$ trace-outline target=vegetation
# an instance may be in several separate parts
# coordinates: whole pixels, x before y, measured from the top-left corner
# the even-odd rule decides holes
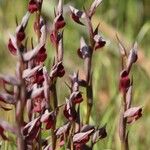
[[[148,41],[150,37],[149,30],[150,26],[149,17],[149,10],[150,2],[146,0],[141,1],[137,0],[128,0],[124,1],[114,0],[115,1],[107,0],[103,0],[102,4],[97,9],[96,14],[92,17],[93,28],[96,28],[97,24],[100,23],[99,28],[105,40],[107,38],[105,47],[103,49],[95,51],[93,54],[92,70],[91,71],[93,75],[93,106],[89,120],[90,124],[101,127],[106,124],[107,137],[101,141],[97,143],[94,147],[95,150],[102,149],[116,149],[120,150],[120,142],[118,134],[118,123],[120,115],[119,115],[121,103],[121,95],[118,88],[119,82],[119,74],[122,70],[121,66],[117,35],[127,50],[127,53],[131,49],[136,40],[138,44],[138,61],[131,71],[131,76],[133,79],[133,98],[132,102],[133,106],[142,106],[144,116],[134,124],[129,126],[129,143],[130,149],[136,150],[147,149],[149,148],[150,138],[148,135],[150,121],[148,115],[149,109],[149,79],[150,75],[149,68],[149,51],[147,51],[150,45],[149,45]],[[64,12],[64,19],[66,23],[66,27],[64,29],[64,53],[63,64],[65,67],[65,73],[64,80],[68,83],[68,74],[79,71],[79,78],[83,79],[86,75],[83,66],[83,60],[77,57],[77,50],[79,47],[80,37],[84,37],[86,42],[88,40],[89,36],[86,28],[79,25],[73,22],[68,14],[68,3],[76,8],[83,10],[91,5],[92,0],[84,1],[86,0],[78,0],[74,1],[68,0],[64,0],[65,7]],[[15,18],[17,18],[19,24],[22,18],[25,14],[28,6],[28,1],[12,0],[11,1],[5,0],[0,0],[0,19],[1,23],[0,28],[1,33],[0,38],[0,44],[1,50],[0,54],[1,62],[1,71],[5,74],[9,72],[10,74],[14,73],[16,61],[15,56],[10,60],[10,55],[7,49],[6,51],[9,37],[9,33],[14,33],[14,29],[16,28]],[[43,0],[42,13],[48,27],[53,21],[54,15],[53,10],[56,5],[55,1]],[[64,82],[58,79],[57,82],[57,95],[59,100],[59,104],[65,104],[65,98],[69,93]],[[28,42],[29,44],[32,36],[35,44],[38,36],[34,33],[33,24],[35,20],[35,15],[31,15],[29,24],[26,29],[26,34],[28,37]],[[48,56],[45,64],[49,70],[53,63],[53,59],[55,55],[55,49],[50,42],[46,46]],[[13,110],[6,112],[1,109],[0,117],[15,125],[14,119],[15,117],[12,112],[15,114],[13,106],[7,105],[5,106]],[[10,142],[1,140],[1,145],[2,149],[16,149],[16,145],[14,137],[15,136],[10,133],[5,134],[10,138]],[[86,116],[87,110],[86,100],[85,99],[80,107],[80,112],[81,116]],[[57,120],[57,127],[62,126],[65,118],[60,115]],[[80,88],[83,98],[86,99],[86,91],[84,87]],[[41,136],[47,137],[48,133],[46,132]],[[84,119],[80,121],[86,122]]]

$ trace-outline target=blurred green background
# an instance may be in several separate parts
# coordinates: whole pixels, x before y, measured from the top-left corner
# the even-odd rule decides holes
[[[95,16],[93,19],[93,23],[95,27],[100,21],[100,30],[107,41],[106,47],[102,50],[95,51],[93,63],[94,106],[92,112],[92,116],[90,120],[91,124],[100,125],[107,123],[107,130],[108,134],[107,138],[100,142],[95,146],[95,150],[103,150],[105,149],[120,150],[120,145],[118,135],[118,122],[121,98],[118,92],[118,80],[120,69],[120,58],[115,35],[118,34],[120,38],[129,50],[134,42],[137,41],[139,48],[139,59],[133,70],[134,88],[134,96],[132,104],[134,106],[140,105],[143,106],[143,117],[133,124],[128,127],[129,131],[129,144],[131,150],[146,150],[150,149],[150,108],[150,51],[149,53],[150,45],[150,0],[103,0],[102,4],[98,8]],[[0,71],[4,73],[14,73],[15,69],[15,57],[10,55],[9,51],[7,49],[7,44],[9,36],[9,33],[14,33],[15,29],[15,18],[17,17],[19,22],[26,11],[28,0],[0,0]],[[83,62],[77,55],[76,51],[79,46],[79,41],[81,36],[87,37],[85,28],[73,22],[67,12],[65,18],[67,25],[64,31],[64,44],[65,52],[64,63],[67,69],[65,78],[66,82],[68,79],[67,75],[75,71],[79,70],[80,77],[84,78]],[[56,0],[44,0],[42,13],[48,24],[50,23],[53,17],[53,11]],[[89,7],[92,1],[93,0],[64,0],[66,11],[69,3],[77,8]],[[64,83],[64,80],[59,80],[58,92],[60,103],[65,100],[65,96],[69,95]],[[49,60],[52,61],[55,53],[48,36],[47,49],[49,59],[46,63],[49,68]],[[27,30],[29,38],[33,37],[36,40],[32,25],[34,18],[33,14],[29,23]],[[12,112],[5,113],[0,110],[0,115],[7,119],[5,120],[13,121]],[[3,147],[6,149],[13,150],[12,143],[9,145]],[[81,107],[83,116],[85,112],[84,102]],[[2,145],[6,145],[6,142],[1,142]],[[64,123],[60,119],[59,124]],[[82,89],[83,92],[86,92]]]

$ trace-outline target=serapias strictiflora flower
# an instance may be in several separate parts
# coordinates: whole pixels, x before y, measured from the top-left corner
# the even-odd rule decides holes
[[[56,32],[57,31],[63,28],[66,24],[64,20],[64,18],[62,14],[59,15],[55,17],[57,18],[54,19],[54,24]]]
[[[63,113],[64,113],[64,116],[70,121],[75,121],[77,116],[77,113],[73,104],[72,101],[71,101],[67,99],[66,98],[66,102]]]
[[[30,15],[30,14],[28,11],[22,19],[21,23],[17,26],[16,30],[15,35],[11,35],[10,33],[10,36],[8,44],[8,48],[10,52],[14,55],[18,54],[17,53],[17,50],[18,48],[23,50],[24,48],[23,44],[21,43],[25,38],[25,29],[27,25]]]
[[[95,131],[92,138],[92,142],[95,144],[97,142],[101,139],[105,138],[107,136],[106,127],[107,126],[102,126],[104,127],[99,128],[96,130]]]
[[[76,92],[72,92],[70,96],[70,100],[71,100],[73,104],[77,104],[82,102],[83,100],[83,99],[82,95],[80,91],[74,91]]]
[[[106,42],[100,34],[96,34],[94,37],[95,45],[94,49],[95,47],[95,51],[96,50],[105,46]]]
[[[71,12],[71,16],[73,20],[77,23],[81,25],[83,25],[85,24],[81,22],[80,19],[85,19],[86,17],[86,16],[90,19],[91,19],[95,12],[97,7],[101,4],[102,0],[95,0],[91,5],[89,9],[85,10],[85,12],[81,10],[79,10],[73,7],[74,6],[69,6]]]
[[[63,77],[65,73],[65,71],[64,67],[62,63],[62,61],[61,61],[57,63],[52,67],[52,68],[50,72],[50,78],[53,78],[51,79],[58,77]]]
[[[130,86],[130,79],[127,71],[125,70],[123,70],[120,75],[119,86],[119,90],[124,93],[126,93],[128,89]]]
[[[95,129],[89,129],[88,131],[76,133],[73,137],[73,142],[76,149],[79,149],[80,148],[89,141],[91,135],[93,134],[94,130]]]
[[[133,123],[134,122],[142,116],[142,108],[140,107],[132,107],[128,109],[124,112],[124,118],[127,118],[127,123]]]
[[[37,12],[39,9],[41,4],[39,4],[41,3],[36,0],[30,0],[29,4],[28,5],[28,11],[31,13]]]
[[[43,45],[40,49],[38,53],[37,54],[35,59],[38,64],[45,61],[47,57],[47,55],[45,45]]]
[[[73,20],[77,23],[81,25],[85,25],[79,20],[85,18],[85,13],[84,12],[77,9],[71,6],[69,6],[71,12],[71,16]]]
[[[91,50],[90,46],[87,45],[83,37],[80,39],[80,47],[77,51],[79,57],[83,59],[88,58],[86,57],[90,57],[91,53],[92,53]]]
[[[46,111],[42,114],[40,121],[46,125],[46,127],[45,127],[47,130],[51,128],[54,124],[54,121],[56,116],[54,111],[50,112],[48,110],[44,110]]]
[[[93,33],[93,39],[95,43],[94,48],[94,50],[96,50],[105,46],[106,42],[103,37],[102,37],[98,31],[99,27],[100,24],[98,24]]]
[[[30,141],[35,140],[38,136],[40,129],[41,124],[40,119],[40,117],[39,117],[37,118],[36,118],[30,122],[26,124],[23,128],[22,133],[25,139],[25,140]]]
[[[11,54],[16,55],[17,51],[16,39],[14,38],[10,38],[8,44],[8,48]]]

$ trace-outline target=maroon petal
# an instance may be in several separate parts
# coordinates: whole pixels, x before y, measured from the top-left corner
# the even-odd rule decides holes
[[[106,127],[105,125],[104,127],[97,129],[93,135],[92,142],[95,143],[99,140],[105,138],[107,136]]]
[[[55,26],[55,30],[58,30],[64,27],[66,23],[65,22],[63,17],[61,13],[60,15],[55,18],[54,21]]]
[[[59,63],[58,65],[57,76],[59,77],[63,77],[65,73],[65,70],[63,65],[61,64],[63,63]]]
[[[36,61],[39,62],[37,63],[44,62],[47,57],[46,50],[44,46],[42,47],[41,48],[38,53],[36,57]]]
[[[22,41],[23,41],[25,37],[24,28],[22,26],[19,31],[17,33],[16,38],[17,36],[17,41],[21,42]]]
[[[35,74],[38,70],[42,68],[42,65],[39,65],[31,69],[29,68],[23,71],[23,73],[22,77],[24,78],[28,78],[34,75],[35,75]]]
[[[25,126],[23,129],[23,135],[24,135],[26,139],[31,140],[35,139],[38,135],[41,124],[40,121],[40,117],[37,118],[33,120],[27,124]]]
[[[23,54],[23,57],[24,61],[29,61],[36,57],[38,53],[45,44],[43,43],[39,43],[34,49],[27,52]]]
[[[83,59],[85,59],[85,58],[90,56],[91,52],[91,48],[86,44],[84,39],[83,36],[80,40],[80,47],[77,52],[78,52],[79,57]]]
[[[103,37],[98,34],[94,36],[95,46],[95,50],[101,48],[105,46],[106,42],[106,41],[102,38]]]
[[[8,48],[10,52],[14,55],[16,55],[17,51],[17,50],[12,43],[11,39],[9,39]]]
[[[45,53],[43,54],[38,54],[36,60],[38,63],[43,62],[46,60],[47,56],[47,54]]]
[[[65,73],[65,71],[64,66],[63,66],[61,61],[59,62],[52,67],[50,74],[50,78],[63,77]]]
[[[133,123],[134,122],[142,116],[142,108],[140,107],[134,107],[130,108],[124,112],[124,118],[127,118],[127,122],[129,123]]]
[[[80,18],[73,13],[72,12],[71,16],[73,20],[77,23],[81,25],[85,25],[80,21]]]
[[[41,69],[37,71],[34,77],[34,83],[37,83],[37,85],[42,85],[44,81],[43,70],[44,69]]]
[[[130,77],[129,79],[128,74],[126,70],[123,70],[121,73],[120,77],[119,86],[119,90],[123,92],[127,92],[127,90],[130,86]]]
[[[64,115],[67,119],[71,121],[76,119],[77,114],[75,110],[74,106],[72,106],[72,102],[68,100],[66,100],[66,104],[64,108],[64,112],[63,110]]]
[[[70,99],[71,99],[73,104],[77,104],[82,102],[83,100],[81,92],[77,91],[78,92],[74,92],[70,95]]]
[[[35,0],[30,0],[28,7],[28,11],[31,13],[33,13],[37,11],[38,11],[39,7],[38,2]]]
[[[86,132],[82,132],[78,133],[73,136],[73,141],[75,145],[78,144],[84,144],[88,142],[90,137],[93,132],[94,129],[92,129]]]
[[[71,11],[71,16],[73,20],[77,23],[81,25],[85,25],[80,21],[80,18],[85,18],[85,13],[84,12],[77,9],[71,6],[69,6]]]
[[[46,124],[46,128],[47,130],[51,128],[54,124],[55,117],[55,113],[52,111],[53,112],[49,112],[47,109],[41,117],[41,120],[40,121],[45,123]]]

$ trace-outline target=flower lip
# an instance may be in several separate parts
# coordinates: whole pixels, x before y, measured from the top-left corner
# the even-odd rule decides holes
[[[54,21],[55,21],[55,29],[58,30],[64,27],[66,24],[64,20],[64,18],[61,13],[60,15],[56,17]]]
[[[119,90],[123,92],[127,92],[127,90],[130,86],[131,82],[130,81],[130,77],[129,79],[128,72],[125,70],[123,70],[120,75],[119,88]]]
[[[59,77],[63,77],[65,73],[65,70],[63,65],[62,64],[61,62],[58,66],[57,76]]]
[[[123,70],[120,74],[121,78],[129,76],[128,75],[128,74],[127,70]]]
[[[101,35],[97,34],[94,36],[95,46],[95,50],[101,48],[105,46],[106,42],[102,37]]]
[[[12,39],[9,39],[8,48],[11,53],[11,54],[16,55],[17,51],[17,50],[14,46],[11,40]]]
[[[17,36],[17,41],[21,42],[22,41],[24,40],[25,36],[24,29],[22,25],[21,27],[17,33],[16,38]]]
[[[28,7],[28,11],[31,13],[33,13],[37,11],[38,11],[39,7],[39,5],[36,0],[30,0]]]
[[[140,107],[132,107],[127,110],[126,111],[124,114],[124,118],[127,118],[127,123],[133,123],[134,122],[142,116],[142,108]]]
[[[39,51],[36,57],[36,61],[39,62],[44,62],[47,57],[46,50],[44,46],[44,44]]]

